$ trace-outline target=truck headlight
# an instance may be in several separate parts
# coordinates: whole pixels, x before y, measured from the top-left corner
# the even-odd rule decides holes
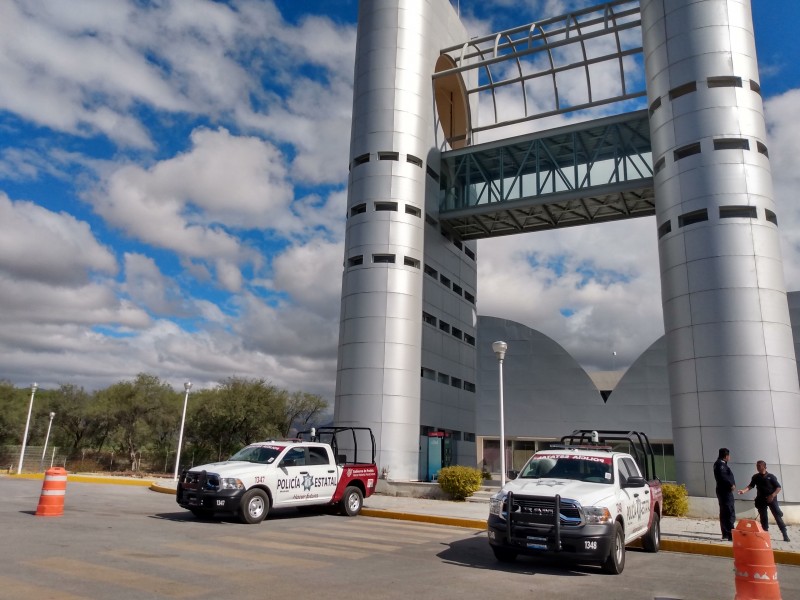
[[[589,506],[583,508],[587,524],[602,524],[609,523],[613,520],[609,510],[605,507]]]
[[[237,478],[220,478],[220,490],[239,489],[244,489],[244,486],[241,480]]]
[[[503,513],[502,511],[503,505],[507,497],[507,494],[503,492],[499,492],[499,493],[491,497],[490,500],[489,513],[499,517],[503,517]]]

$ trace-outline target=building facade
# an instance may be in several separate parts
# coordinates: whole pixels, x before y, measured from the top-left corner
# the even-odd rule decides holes
[[[382,473],[396,480],[420,479],[421,434],[436,429],[456,432],[468,441],[457,446],[462,455],[446,457],[453,462],[466,462],[474,457],[474,441],[476,257],[476,243],[463,244],[442,231],[437,220],[439,196],[439,155],[454,131],[445,132],[434,109],[432,78],[442,46],[466,40],[465,29],[447,0],[379,0],[360,3],[356,55],[340,334],[334,419],[337,424],[370,426],[376,436]],[[458,108],[464,116],[470,108],[462,105]],[[433,383],[426,375],[437,373]]]
[[[641,24],[652,147],[656,218],[666,336],[650,355],[665,355],[676,477],[694,496],[714,496],[711,468],[719,447],[734,447],[734,472],[751,472],[756,459],[765,459],[784,484],[785,500],[800,501],[800,389],[779,247],[778,216],[772,196],[770,168],[749,0],[641,0]],[[483,460],[475,450],[476,431],[488,430],[493,391],[484,378],[490,341],[477,335],[476,244],[454,236],[439,220],[440,152],[471,145],[471,117],[477,108],[464,88],[475,89],[463,64],[439,50],[470,45],[466,31],[448,0],[363,0],[359,6],[339,350],[334,418],[337,424],[371,426],[377,437],[381,471],[389,478],[406,481],[425,478],[432,451],[445,462],[470,464]],[[666,422],[661,412],[643,399],[648,379],[621,381],[619,392],[632,389],[623,414],[612,417],[587,375],[575,365],[546,354],[538,358],[552,368],[540,382],[519,377],[519,386],[546,386],[536,404],[519,404],[520,414],[506,413],[510,427],[547,428],[579,416],[588,427],[618,419],[661,434]],[[450,438],[449,452],[427,442],[433,433]],[[536,332],[520,330],[521,339],[536,342]],[[608,11],[630,3],[606,2]],[[556,382],[570,382],[569,393]]]

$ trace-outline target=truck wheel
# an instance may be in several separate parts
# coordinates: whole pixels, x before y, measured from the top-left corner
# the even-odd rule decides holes
[[[512,550],[506,548],[495,546],[491,546],[493,552],[496,559],[500,562],[507,563],[511,563],[516,561],[518,553]]]
[[[625,563],[625,548],[624,533],[622,525],[616,521],[614,535],[609,555],[602,566],[602,570],[606,573],[611,574],[619,574],[623,571]]]
[[[191,508],[190,511],[196,518],[201,519],[210,519],[214,515],[214,511],[202,508]]]
[[[363,495],[360,489],[354,486],[348,486],[345,490],[341,503],[341,510],[348,516],[355,516],[359,514],[363,505]]]
[[[269,499],[266,493],[262,490],[258,488],[253,488],[244,494],[241,501],[239,515],[243,523],[250,524],[256,524],[262,522],[267,515],[269,508]]]
[[[658,513],[654,513],[651,524],[642,541],[643,547],[646,552],[657,553],[660,548],[660,518]]]

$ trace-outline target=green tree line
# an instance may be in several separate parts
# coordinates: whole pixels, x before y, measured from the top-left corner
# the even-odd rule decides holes
[[[185,392],[177,391],[154,375],[141,373],[133,381],[121,381],[106,388],[90,392],[71,384],[63,384],[55,390],[36,390],[27,442],[29,446],[42,446],[46,437],[50,411],[55,413],[48,445],[58,448],[58,455],[66,458],[68,470],[128,470],[171,471],[174,466]],[[223,460],[245,445],[258,440],[288,438],[296,432],[315,426],[327,407],[327,402],[317,395],[280,389],[263,379],[230,377],[211,389],[193,389],[189,395],[181,456],[181,468],[212,461]],[[22,441],[31,393],[31,388],[15,388],[9,381],[0,381],[0,446],[19,446]],[[14,458],[6,456],[3,464]]]

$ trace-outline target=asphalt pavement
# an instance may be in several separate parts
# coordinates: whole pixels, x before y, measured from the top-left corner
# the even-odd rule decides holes
[[[441,524],[480,529],[485,529],[489,506],[487,494],[479,494],[474,498],[464,502],[377,493],[365,499],[362,512],[365,516]],[[667,516],[662,518],[661,524],[662,536],[661,550],[685,553],[727,557],[733,557],[732,543],[721,540],[718,520],[712,519],[680,518]],[[177,483],[171,479],[145,479],[69,474],[69,482],[74,483],[84,482],[147,486],[155,492],[175,494]],[[790,542],[785,542],[773,522],[769,532],[776,563],[800,566],[800,528],[789,526]],[[40,474],[18,476],[28,478],[43,478]]]
[[[406,496],[397,496],[377,493],[364,500],[363,516],[451,525],[485,530],[488,514],[488,495],[484,494],[464,502]],[[722,540],[718,520],[672,517],[666,516],[661,521],[662,539],[661,550],[713,556],[733,557],[733,544]],[[789,525],[790,542],[783,542],[781,534],[773,523],[769,531],[776,563],[800,566],[800,531]],[[152,484],[150,489],[164,493],[175,493],[176,482],[169,480],[160,480]]]

